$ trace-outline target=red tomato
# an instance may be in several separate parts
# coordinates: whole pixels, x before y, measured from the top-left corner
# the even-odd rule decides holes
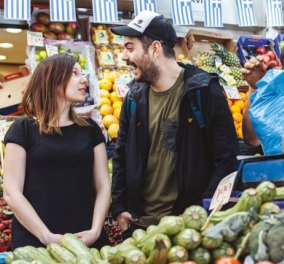
[[[274,264],[274,262],[268,261],[260,261],[255,264]]]
[[[221,257],[215,261],[215,264],[241,264],[241,263],[238,259],[230,257]]]
[[[265,48],[266,47],[260,46],[256,48],[255,51],[257,54],[265,54],[266,51]]]
[[[0,229],[1,231],[5,229],[5,225],[1,223],[0,224]]]

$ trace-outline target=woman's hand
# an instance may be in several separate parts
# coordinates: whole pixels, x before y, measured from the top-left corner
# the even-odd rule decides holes
[[[62,235],[60,234],[56,234],[49,232],[45,234],[41,240],[40,238],[41,243],[45,245],[47,245],[51,243],[59,243],[62,237]]]
[[[101,233],[101,230],[96,230],[90,229],[92,230],[88,230],[80,232],[75,234],[81,241],[85,243],[88,247],[94,244],[95,242],[99,237]]]

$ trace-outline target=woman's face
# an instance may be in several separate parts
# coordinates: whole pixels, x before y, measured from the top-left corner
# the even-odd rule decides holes
[[[74,103],[83,102],[85,101],[86,93],[86,82],[87,82],[86,78],[82,76],[81,69],[80,65],[77,63],[75,63],[72,73],[71,77],[67,85],[65,93],[65,100],[69,103]]]

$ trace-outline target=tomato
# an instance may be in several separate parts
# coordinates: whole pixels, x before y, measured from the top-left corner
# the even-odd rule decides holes
[[[274,264],[274,262],[268,261],[260,261],[255,264]]]
[[[265,54],[266,51],[265,48],[266,47],[260,46],[256,48],[255,51],[257,54]]]
[[[218,259],[215,261],[215,264],[241,264],[241,263],[238,259],[229,257],[222,257]]]
[[[0,229],[1,231],[5,229],[5,225],[2,223],[0,223]]]
[[[274,60],[276,56],[275,56],[274,52],[270,50],[271,51],[266,52],[266,54],[264,54],[269,56],[271,60]]]

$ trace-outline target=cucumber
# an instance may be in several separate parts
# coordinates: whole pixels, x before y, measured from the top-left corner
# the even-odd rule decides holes
[[[53,243],[52,243],[48,245],[47,248],[48,251],[55,260],[61,263],[76,263],[76,257],[70,252],[66,249],[57,244]]]

